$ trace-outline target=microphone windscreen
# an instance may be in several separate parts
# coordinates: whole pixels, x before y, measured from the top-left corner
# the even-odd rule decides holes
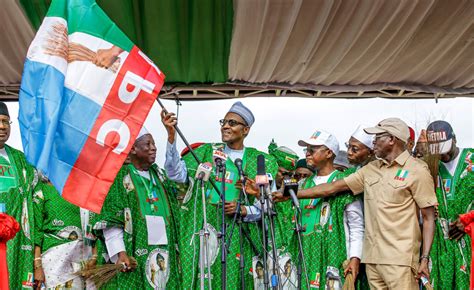
[[[257,175],[266,175],[265,160],[265,159],[264,155],[261,154],[257,156]]]
[[[242,160],[240,158],[236,158],[238,159],[235,159],[234,163],[236,167],[240,170],[242,169]]]

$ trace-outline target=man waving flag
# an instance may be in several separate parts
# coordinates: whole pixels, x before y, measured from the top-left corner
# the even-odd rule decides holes
[[[65,199],[81,207],[99,213],[110,186],[123,163],[151,108],[163,84],[165,76],[127,37],[93,0],[54,0],[28,51],[25,63],[19,99],[20,107],[19,119],[24,152],[29,162],[46,174]]]

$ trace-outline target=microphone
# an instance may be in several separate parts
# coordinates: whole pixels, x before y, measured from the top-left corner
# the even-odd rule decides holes
[[[204,163],[202,163],[197,167],[195,178],[204,182],[207,182],[209,179],[212,169],[212,164],[208,162]]]
[[[284,179],[284,193],[283,191],[284,196],[290,196],[294,205],[298,211],[301,211],[298,198],[297,199],[298,184],[296,180],[297,179],[291,179],[287,178],[289,179]]]
[[[266,173],[265,163],[265,159],[264,155],[261,154],[257,156],[257,174],[255,180],[256,180],[256,184],[262,188],[265,186],[269,185],[269,181],[268,177]]]
[[[225,166],[226,160],[227,160],[227,156],[223,151],[219,150],[214,150],[213,153],[213,161],[216,166],[220,168],[221,167]]]
[[[242,165],[243,163],[241,159],[240,158],[236,158],[238,159],[235,159],[234,163],[238,170],[239,175],[242,182],[244,185],[245,177],[245,176],[243,172]]]

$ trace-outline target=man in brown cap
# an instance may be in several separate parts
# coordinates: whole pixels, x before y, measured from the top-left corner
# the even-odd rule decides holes
[[[330,196],[338,192],[350,190],[355,194],[364,193],[365,223],[366,227],[362,257],[362,262],[366,264],[366,269],[370,287],[374,289],[418,289],[417,280],[421,275],[429,278],[428,261],[434,233],[434,207],[437,203],[433,181],[427,166],[423,161],[413,158],[406,149],[406,143],[409,137],[409,130],[407,125],[401,120],[397,118],[387,118],[374,127],[365,129],[366,133],[375,135],[374,150],[377,160],[371,162],[353,174],[341,180],[330,183],[323,184],[298,192],[298,198],[314,198]],[[423,229],[421,233],[418,220],[417,207],[421,209],[423,220]],[[420,249],[423,240],[423,246],[421,256]],[[276,199],[281,198],[277,194]]]

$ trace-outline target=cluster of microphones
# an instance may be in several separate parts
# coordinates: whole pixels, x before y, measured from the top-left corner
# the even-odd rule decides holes
[[[271,187],[273,180],[272,175],[266,172],[265,157],[263,154],[257,155],[257,173],[255,178],[255,182],[261,193],[265,193],[271,196]],[[300,209],[299,202],[297,197],[298,185],[298,181],[290,176],[285,176],[283,180],[284,186],[282,187],[284,196],[290,196],[294,205],[299,212]],[[195,177],[197,181],[207,182],[213,169],[213,165],[209,162],[205,162],[200,164],[197,169]],[[225,153],[220,150],[214,150],[213,155],[213,162],[216,167],[218,174],[226,164],[228,157]],[[240,158],[236,158],[234,163],[239,173],[240,179],[245,187],[246,177],[242,168],[243,162]]]

